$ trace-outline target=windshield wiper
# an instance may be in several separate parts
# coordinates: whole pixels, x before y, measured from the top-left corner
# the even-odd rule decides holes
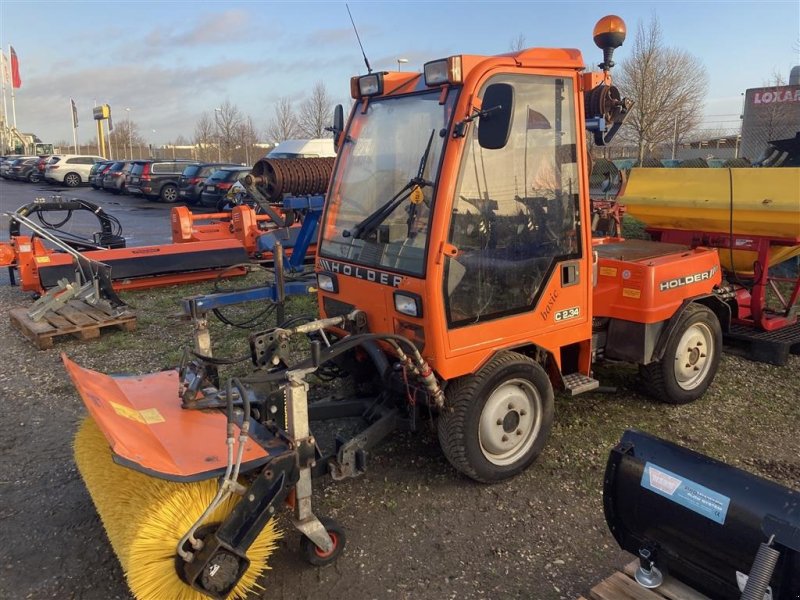
[[[370,236],[411,194],[417,187],[421,189],[427,186],[433,186],[433,182],[423,179],[424,170],[427,164],[435,130],[433,129],[421,159],[417,175],[409,180],[391,199],[349,230],[342,231],[343,238],[352,237],[356,239],[364,239]]]

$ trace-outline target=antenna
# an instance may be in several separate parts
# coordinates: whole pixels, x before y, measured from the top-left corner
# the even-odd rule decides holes
[[[365,64],[369,73],[373,72],[372,71],[359,36],[358,32],[347,3],[346,4],[346,8],[352,24],[357,38],[357,40],[361,49]]]

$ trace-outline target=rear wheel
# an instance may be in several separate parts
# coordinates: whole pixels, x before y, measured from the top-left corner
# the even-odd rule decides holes
[[[530,358],[515,352],[502,352],[476,374],[465,376],[451,383],[446,389],[447,406],[438,419],[438,433],[440,444],[446,457],[455,468],[471,478],[483,482],[495,482],[514,476],[529,466],[542,451],[550,433],[553,417],[553,391],[550,381],[541,366]]]
[[[683,404],[691,402],[703,395],[713,380],[719,365],[722,342],[722,334],[719,322],[715,314],[708,308],[700,304],[689,304],[681,315],[667,342],[663,358],[650,364],[640,366],[640,373],[650,393],[663,402],[673,404]]]
[[[33,172],[28,175],[28,181],[31,183],[38,183],[40,180],[38,173],[33,173]]]
[[[79,186],[81,182],[81,178],[79,174],[75,173],[67,173],[64,178],[64,184],[69,187],[75,187]]]
[[[160,198],[162,202],[169,203],[173,203],[177,201],[178,197],[178,192],[177,187],[171,184],[166,184],[162,189],[160,194]]]
[[[346,543],[346,538],[344,529],[334,520],[323,517],[319,518],[329,536],[333,544],[333,548],[329,552],[325,552],[318,548],[311,539],[304,535],[301,538],[301,551],[303,556],[306,561],[315,566],[322,566],[330,563],[336,560],[342,552]]]

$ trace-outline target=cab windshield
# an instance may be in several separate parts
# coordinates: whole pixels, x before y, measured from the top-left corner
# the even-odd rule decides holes
[[[416,95],[369,100],[365,114],[362,101],[356,106],[346,142],[341,146],[339,165],[329,190],[321,252],[325,256],[372,267],[376,267],[419,275],[424,273],[429,221],[440,162],[451,118],[457,94],[451,90],[443,104],[440,103],[441,89]],[[365,228],[364,221],[371,217],[370,226]]]

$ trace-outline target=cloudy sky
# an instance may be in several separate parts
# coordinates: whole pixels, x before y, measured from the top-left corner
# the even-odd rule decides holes
[[[75,98],[79,111],[79,140],[88,141],[94,137],[90,112],[95,103],[109,103],[117,119],[129,114],[149,143],[165,144],[181,134],[191,138],[198,117],[228,99],[251,117],[262,136],[278,98],[286,95],[300,102],[316,81],[323,81],[336,101],[348,101],[350,76],[366,72],[343,2],[162,2],[105,0],[101,2],[0,0],[0,42],[6,54],[11,43],[19,56],[23,86],[15,92],[18,128],[52,142],[72,139],[69,99]],[[787,79],[790,68],[800,62],[800,2],[789,1],[647,2],[360,2],[353,0],[349,4],[373,69],[397,70],[397,57],[409,60],[402,69],[420,70],[425,61],[458,53],[493,54],[508,52],[513,39],[524,34],[528,46],[579,47],[589,65],[601,61],[590,37],[597,18],[612,12],[624,18],[631,33],[639,21],[658,16],[667,43],[686,49],[701,59],[711,75],[704,127],[711,131],[736,127],[744,89],[763,85],[776,70]],[[614,55],[617,61],[625,59],[625,45]]]

